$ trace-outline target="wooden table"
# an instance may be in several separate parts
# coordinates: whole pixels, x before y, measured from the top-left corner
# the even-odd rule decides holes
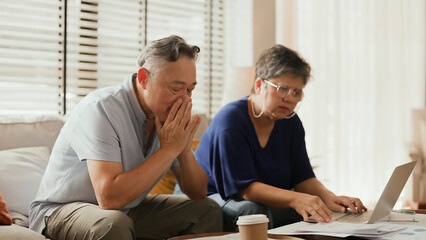
[[[412,211],[414,211],[418,214],[426,214],[426,209],[415,209]]]
[[[313,240],[342,240],[342,238],[328,236],[316,235],[310,235],[292,236],[288,236],[272,234],[268,234],[268,238],[275,239],[281,239],[298,240],[302,239]],[[218,232],[216,233],[212,233],[194,234],[179,236],[168,239],[169,240],[185,240],[202,237],[215,236],[219,236],[228,234],[232,234],[232,232]],[[412,209],[418,214],[426,214],[426,209]],[[351,236],[344,238],[346,240],[358,240],[362,239],[362,238]]]

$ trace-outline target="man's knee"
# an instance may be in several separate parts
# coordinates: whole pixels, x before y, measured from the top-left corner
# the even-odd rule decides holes
[[[134,227],[132,219],[122,212],[120,211],[111,210],[108,214],[104,214],[106,215],[91,227],[90,232],[91,237],[88,239],[101,239],[105,240],[110,239],[135,239],[135,234]]]
[[[222,210],[220,206],[213,200],[209,198],[204,198],[204,199],[200,201],[203,201],[204,207],[208,208],[209,210],[207,214],[208,216],[209,217],[213,219],[218,219],[222,220]]]
[[[199,232],[219,232],[223,230],[222,226],[223,220],[223,215],[221,207],[213,200],[209,198],[205,198],[201,200],[194,201],[197,205],[198,210],[194,208],[194,213],[200,216],[198,217],[199,221],[195,224],[198,227],[194,227],[192,230],[198,229],[202,231]],[[200,233],[196,231],[192,233]]]

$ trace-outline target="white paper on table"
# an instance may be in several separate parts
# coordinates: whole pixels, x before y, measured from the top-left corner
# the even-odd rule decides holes
[[[411,225],[403,224],[395,224],[393,225],[398,225],[405,228],[402,230],[385,234],[381,235],[379,239],[383,239],[402,240],[413,240],[426,239],[426,226]],[[376,235],[370,235],[372,236],[367,235],[363,235],[359,237],[361,237],[369,239],[378,239]]]
[[[310,232],[304,231],[309,228],[313,225],[315,225],[315,223],[311,223],[300,221],[302,222],[299,222],[287,225],[272,229],[268,230],[269,235],[270,234],[285,235],[321,235],[337,237],[344,238],[352,235],[350,234],[345,233],[325,232],[321,232],[321,234],[318,234],[318,232]],[[303,228],[303,231],[298,230]]]
[[[323,222],[311,225],[307,228],[299,228],[295,230],[302,231],[306,231],[319,233],[324,232],[345,233],[353,235],[356,234],[360,234],[379,235],[391,232],[402,230],[404,226],[390,224],[386,223],[368,224],[351,223],[343,222],[335,222],[334,221],[327,223],[323,223]]]
[[[407,226],[403,225],[385,223],[377,224],[363,224],[345,223],[339,222],[321,223],[317,223],[299,222],[296,223],[269,230],[268,233],[272,234],[289,235],[319,235],[339,237],[358,236],[373,237],[371,236],[380,237],[387,233],[399,231],[403,230]]]
[[[342,222],[332,222],[334,221],[327,223],[320,222],[312,225],[308,228],[300,228],[295,230],[302,231],[306,231],[319,233],[322,232],[349,233],[348,234],[364,233],[365,234],[373,234],[377,233],[377,227],[372,225],[373,224],[358,224]]]

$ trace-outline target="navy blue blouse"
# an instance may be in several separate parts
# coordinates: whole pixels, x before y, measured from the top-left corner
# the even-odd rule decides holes
[[[207,174],[209,179],[208,188],[208,194],[220,193],[221,197],[226,199],[245,189],[253,182],[260,182],[283,189],[289,190],[302,181],[315,177],[306,150],[304,137],[305,137],[304,129],[300,120],[297,115],[290,119],[277,120],[265,148],[261,147],[253,125],[248,115],[247,97],[231,103],[222,108],[212,120],[210,125],[202,137],[199,145],[195,153],[197,160],[202,168]]]

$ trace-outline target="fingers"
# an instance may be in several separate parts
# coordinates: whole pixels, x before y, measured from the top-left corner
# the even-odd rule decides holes
[[[347,201],[347,204],[346,204],[349,209],[354,213],[358,213],[358,209],[356,207],[351,201]]]
[[[172,107],[170,111],[164,124],[167,125],[175,119],[176,115],[176,114],[180,108],[182,104],[182,99],[178,99],[172,106]]]
[[[191,115],[192,103],[188,101],[184,101],[181,99],[177,99],[175,103],[172,106],[170,110],[166,120],[163,125],[170,125],[173,121],[175,126],[180,126],[178,127],[186,128],[186,126],[190,120],[191,119]]]
[[[303,210],[301,213],[300,213],[303,218],[303,221],[308,221],[309,219],[308,214],[309,213]]]
[[[347,205],[342,206],[344,205],[333,202],[329,207],[330,209],[334,211],[343,213],[346,212],[347,207],[345,206]]]
[[[323,222],[321,221],[327,222],[327,223],[331,221],[332,216],[332,212],[324,205],[326,204],[321,204],[324,206],[319,206],[316,208],[314,209],[313,207],[312,209],[310,212],[310,213],[314,218],[317,222]]]
[[[183,101],[182,99],[178,99],[172,106],[172,107],[164,124],[167,125],[172,122],[174,121],[176,125],[181,127],[185,129],[188,123],[191,119],[192,102],[188,101]]]
[[[354,200],[354,204],[360,213],[363,211],[367,211],[368,210],[363,204],[360,199],[356,198]]]
[[[185,127],[185,126],[189,120],[187,117],[186,112],[188,108],[189,102],[187,101],[183,101],[180,106],[180,107],[177,112],[175,118],[177,125],[179,125]]]
[[[184,102],[179,110],[178,114],[177,119],[180,119],[179,125],[180,123],[181,127],[186,128],[191,119],[192,102]]]
[[[348,198],[348,202],[349,202],[347,206],[350,208],[353,213],[361,213],[365,208],[360,200],[356,198]]]
[[[330,209],[336,211],[345,212],[348,207],[354,213],[360,213],[363,211],[367,211],[367,208],[363,204],[360,199],[356,198],[349,197],[343,196],[335,196],[330,198],[323,202],[319,197],[313,197],[307,198],[299,203],[300,205],[297,210],[304,219],[304,221],[308,221],[307,214],[310,214],[313,219],[318,222],[322,222],[323,221],[329,223],[332,219],[332,213]],[[326,206],[325,202],[328,204]]]
[[[332,212],[324,203],[324,207],[323,208],[325,212],[330,220],[332,219]]]
[[[338,207],[344,209],[348,208],[354,213],[360,213],[363,211],[367,211],[367,209],[363,204],[360,199],[356,198],[349,197],[343,196],[341,196],[337,198],[336,204],[341,205]],[[345,211],[340,211],[343,212]]]
[[[188,125],[187,129],[191,130],[190,137],[190,139],[193,139],[195,133],[199,126],[201,122],[201,117],[197,114],[193,116],[192,117],[190,123]]]
[[[155,121],[157,132],[161,135],[160,142],[163,138],[163,142],[170,142],[170,148],[180,149],[181,153],[191,152],[192,140],[197,129],[201,122],[201,119],[199,115],[195,115],[191,117],[192,106],[192,102],[186,100],[178,99],[172,106],[166,120],[163,124],[157,119]],[[163,146],[167,146],[164,143]]]
[[[303,198],[296,204],[300,206],[296,207],[296,211],[303,217],[304,221],[308,221],[308,214],[310,214],[313,219],[318,222],[330,222],[332,218],[332,213],[325,204],[319,197],[307,195]]]

